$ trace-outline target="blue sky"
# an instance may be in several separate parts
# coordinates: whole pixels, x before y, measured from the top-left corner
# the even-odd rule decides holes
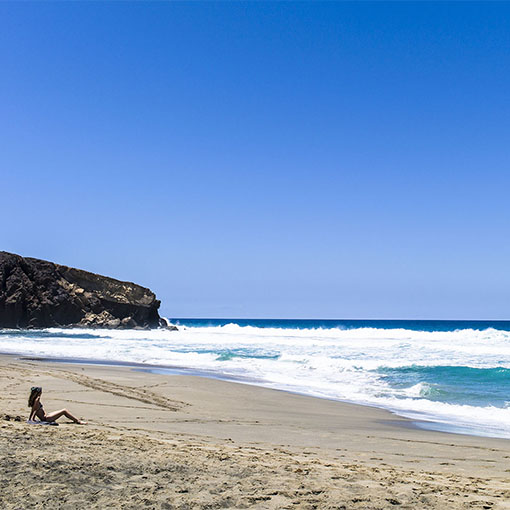
[[[510,319],[510,100],[510,3],[397,3],[71,2],[1,2],[0,7],[0,166],[2,187],[0,249],[70,265],[150,286],[162,301],[162,313],[174,317],[423,318],[471,318]]]

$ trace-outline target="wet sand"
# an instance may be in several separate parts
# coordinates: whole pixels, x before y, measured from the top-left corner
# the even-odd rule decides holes
[[[0,356],[0,430],[0,508],[101,508],[212,509],[216,508],[321,509],[383,509],[392,508],[427,509],[510,509],[510,441],[429,431],[409,426],[411,422],[379,409],[330,401],[236,383],[191,376],[154,374],[123,367],[109,367],[20,360],[11,356]],[[47,412],[65,407],[90,423],[82,427],[59,419],[60,427],[27,425],[24,421],[28,416],[27,400],[29,388],[35,384],[44,387],[42,400]]]

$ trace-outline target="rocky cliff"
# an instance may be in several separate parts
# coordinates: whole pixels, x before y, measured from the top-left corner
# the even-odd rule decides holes
[[[157,313],[160,303],[153,292],[134,283],[119,281],[111,278],[33,258],[25,258],[18,255],[0,251],[0,328],[40,328],[68,326],[102,328],[154,328],[164,324]]]

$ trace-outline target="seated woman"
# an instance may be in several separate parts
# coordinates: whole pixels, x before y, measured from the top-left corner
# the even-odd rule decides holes
[[[42,387],[32,387],[28,402],[28,407],[31,407],[31,411],[29,421],[34,421],[36,417],[43,422],[54,422],[63,415],[77,424],[86,424],[86,422],[81,421],[70,413],[65,409],[46,414],[44,410],[43,405],[40,401],[42,391]]]

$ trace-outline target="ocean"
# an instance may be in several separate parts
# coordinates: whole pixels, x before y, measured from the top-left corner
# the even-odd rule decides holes
[[[510,321],[303,320],[170,319],[171,323],[178,325],[179,331],[155,330],[150,331],[63,329],[29,330],[0,330],[0,352],[27,356],[91,362],[138,364],[138,368],[165,373],[193,373],[325,398],[379,407],[416,421],[419,426],[438,430],[479,435],[510,438]]]

